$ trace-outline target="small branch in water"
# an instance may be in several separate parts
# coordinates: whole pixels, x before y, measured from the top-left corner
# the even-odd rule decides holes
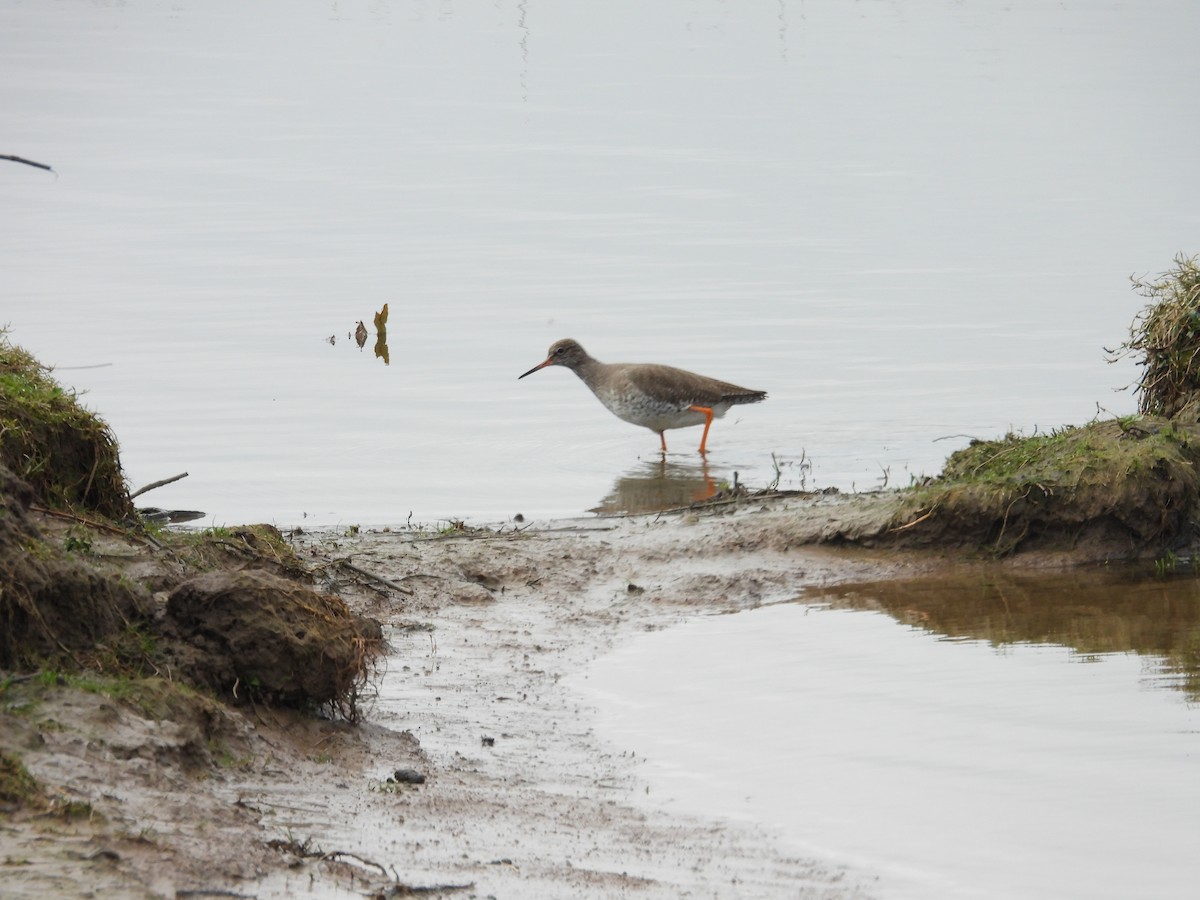
[[[50,165],[43,164],[14,155],[0,155],[0,160],[5,160],[28,165],[34,167],[48,171],[54,171]]]
[[[139,489],[130,495],[131,500],[154,489],[164,486],[182,479],[189,476],[187,472],[183,472],[174,476],[153,482]]]

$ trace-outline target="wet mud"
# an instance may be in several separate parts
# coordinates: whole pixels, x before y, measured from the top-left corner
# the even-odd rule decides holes
[[[754,546],[755,518],[787,513],[746,510],[715,515],[574,522],[493,532],[389,532],[291,535],[292,560],[318,582],[308,589],[337,599],[360,622],[377,622],[390,648],[358,699],[356,723],[327,706],[317,711],[281,703],[284,681],[264,683],[271,673],[247,668],[256,643],[239,642],[215,590],[188,597],[210,580],[270,582],[283,576],[238,571],[187,578],[183,592],[162,579],[175,561],[149,544],[97,533],[90,553],[139,576],[159,616],[177,625],[207,603],[210,617],[192,635],[197,654],[209,653],[222,633],[242,658],[240,687],[194,676],[222,669],[193,665],[191,683],[173,668],[112,680],[40,670],[3,679],[0,752],[21,764],[38,786],[39,796],[7,804],[0,832],[6,896],[39,897],[94,891],[109,897],[187,896],[189,891],[232,891],[256,897],[393,895],[412,887],[432,896],[596,897],[632,892],[648,897],[747,895],[840,898],[868,897],[871,878],[798,857],[752,826],[674,816],[647,803],[632,757],[592,732],[589,708],[559,683],[628,636],[706,614],[735,611],[795,596],[801,587],[914,569],[912,563],[820,550]],[[32,515],[49,543],[63,539],[65,523]],[[305,674],[277,655],[275,677]],[[240,571],[250,558],[238,552],[225,565]]]

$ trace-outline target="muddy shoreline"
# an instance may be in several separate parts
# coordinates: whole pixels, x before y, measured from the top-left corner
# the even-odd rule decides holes
[[[682,516],[583,520],[447,535],[416,531],[318,532],[290,537],[295,549],[354,610],[381,621],[391,649],[357,726],[269,706],[231,706],[209,700],[168,714],[66,685],[50,690],[33,678],[7,686],[2,750],[18,753],[30,773],[57,796],[78,801],[86,817],[14,813],[0,822],[6,896],[173,897],[228,890],[248,897],[402,895],[406,889],[447,897],[743,896],[853,898],[871,896],[871,875],[796,857],[770,834],[744,824],[674,817],[647,797],[633,757],[593,732],[590,709],[560,682],[629,636],[703,616],[795,599],[805,588],[912,574],[953,563],[942,557],[817,547],[808,542],[856,506],[845,499],[755,503]],[[343,559],[409,594],[326,563]],[[145,548],[113,545],[105,553],[145,554]]]

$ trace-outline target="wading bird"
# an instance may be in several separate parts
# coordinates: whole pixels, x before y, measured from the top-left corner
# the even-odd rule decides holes
[[[605,364],[591,357],[577,341],[568,338],[556,342],[549,349],[546,360],[521,375],[519,379],[548,366],[564,366],[574,371],[606,408],[622,420],[651,430],[659,434],[663,453],[667,451],[664,432],[669,429],[705,425],[698,452],[705,455],[707,435],[713,419],[722,417],[734,405],[759,402],[766,398],[766,392],[748,389],[670,366],[654,364]]]

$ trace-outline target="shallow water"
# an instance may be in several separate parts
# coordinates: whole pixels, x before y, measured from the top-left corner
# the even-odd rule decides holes
[[[1141,305],[1126,277],[1165,269],[1176,252],[1195,252],[1200,220],[1190,182],[1200,125],[1193,109],[1200,7],[1190,0],[1045,2],[620,0],[590,6],[541,0],[240,3],[229,0],[50,4],[0,0],[1,151],[53,164],[56,175],[1,161],[0,323],[113,425],[134,486],[186,471],[191,476],[142,498],[153,505],[206,510],[210,523],[383,524],[451,517],[486,520],[677,505],[723,481],[802,487],[868,488],[930,472],[966,441],[1133,411],[1133,364],[1104,362]],[[1194,712],[1144,655],[1101,653],[1092,664],[1065,648],[943,640],[877,614],[791,606],[698,623],[644,638],[611,662],[609,727],[651,757],[657,795],[775,822],[795,841],[877,868],[892,896],[1170,896],[1191,879]],[[698,431],[672,432],[664,465],[654,436],[613,419],[567,371],[549,370],[516,382],[561,336],[577,337],[598,359],[668,362],[771,393],[713,425],[706,465],[694,455]],[[349,336],[388,303],[388,361]]]
[[[600,729],[618,748],[642,756],[652,798],[675,809],[753,819],[773,826],[798,848],[878,873],[881,898],[1180,898],[1193,896],[1200,868],[1196,859],[1200,709],[1195,705],[1200,627],[1200,590],[1193,578],[1173,585],[1134,583],[1122,577],[985,578],[977,574],[961,578],[841,589],[813,603],[779,605],[733,616],[711,617],[641,638],[596,663],[571,685],[600,707]]]
[[[190,477],[145,497],[149,504],[206,510],[210,521],[342,524],[569,515],[593,508],[658,461],[656,437],[612,418],[566,370],[549,370],[516,382],[557,337],[575,336],[600,359],[667,362],[771,392],[767,403],[733,411],[710,435],[709,478],[763,485],[780,473],[783,487],[865,488],[933,471],[966,439],[1087,421],[1098,409],[1131,412],[1133,365],[1103,362],[1141,304],[1126,276],[1163,270],[1194,243],[1200,222],[1187,182],[1200,123],[1188,110],[1200,66],[1190,48],[1200,8],[1187,0],[1074,3],[822,2],[615,1],[597,9],[529,0],[242,4],[231,0],[34,4],[0,0],[0,94],[6,114],[2,151],[53,164],[58,175],[0,162],[5,231],[0,322],[113,424],[135,486],[188,470]],[[697,429],[672,433],[663,495],[672,503],[701,472]],[[348,335],[388,303],[388,364]]]

